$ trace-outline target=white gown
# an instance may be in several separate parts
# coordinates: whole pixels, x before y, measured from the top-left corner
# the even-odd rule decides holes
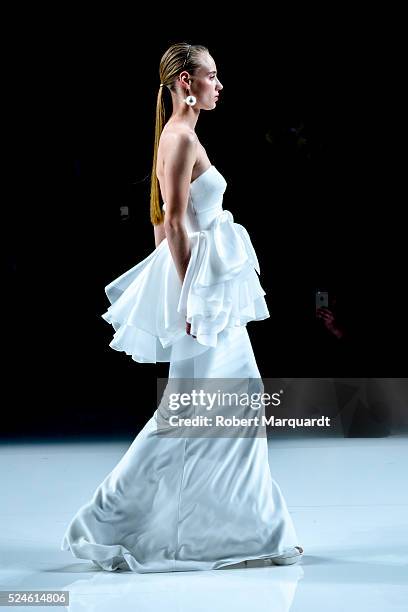
[[[140,573],[214,569],[252,559],[264,559],[279,555],[288,548],[299,545],[295,529],[279,486],[271,476],[266,437],[167,437],[159,434],[158,420],[166,418],[166,402],[164,393],[160,404],[117,465],[96,489],[91,500],[79,509],[66,529],[61,545],[61,550],[70,550],[75,557],[92,560],[97,566],[110,571],[121,569]],[[146,258],[108,285],[105,290],[111,305],[102,317],[116,329],[110,347],[125,352],[138,362],[170,361],[169,379],[240,379],[261,380],[246,326],[249,321],[266,319],[269,315],[262,288],[255,270],[259,273],[259,264],[248,233],[242,225],[234,222],[231,212],[221,207],[227,182],[213,165],[191,183],[185,222],[191,245],[191,256],[184,281],[180,281],[166,239]],[[191,336],[185,332],[185,320],[191,323]]]

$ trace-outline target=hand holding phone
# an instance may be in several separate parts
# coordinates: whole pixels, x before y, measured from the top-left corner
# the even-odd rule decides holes
[[[328,291],[324,290],[316,290],[315,301],[316,299],[316,311],[320,308],[328,308],[329,304]]]

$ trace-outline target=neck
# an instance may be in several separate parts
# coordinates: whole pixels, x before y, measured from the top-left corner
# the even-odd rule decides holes
[[[184,124],[194,130],[197,123],[200,112],[200,110],[195,108],[195,106],[189,106],[182,100],[177,99],[173,97],[173,111],[170,117],[168,122],[175,122],[180,124]]]

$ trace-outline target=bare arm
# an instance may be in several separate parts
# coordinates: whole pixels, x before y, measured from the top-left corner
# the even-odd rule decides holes
[[[166,188],[166,207],[164,223],[164,230],[180,281],[183,282],[190,258],[190,247],[188,235],[184,223],[184,218],[188,203],[188,197],[192,172],[197,155],[197,140],[194,134],[185,133],[175,135],[174,145],[169,149],[164,168],[164,173]]]
[[[155,247],[157,248],[162,241],[166,238],[166,235],[164,227],[164,222],[161,223],[157,225],[154,225],[154,231]]]

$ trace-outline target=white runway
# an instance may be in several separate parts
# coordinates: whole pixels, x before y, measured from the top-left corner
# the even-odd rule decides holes
[[[240,567],[208,571],[140,574],[129,572],[107,572],[95,569],[91,562],[78,560],[59,548],[64,529],[78,507],[89,499],[96,487],[117,463],[132,442],[114,442],[2,444],[0,448],[1,485],[0,590],[66,590],[70,592],[69,610],[125,611],[208,612],[220,611],[317,612],[324,611],[389,612],[408,609],[408,439],[406,435],[392,435],[386,438],[341,438],[269,439],[269,458],[272,476],[277,480],[286,499],[305,553],[299,566],[279,567],[258,562],[258,566]],[[35,608],[18,606],[24,611]]]

